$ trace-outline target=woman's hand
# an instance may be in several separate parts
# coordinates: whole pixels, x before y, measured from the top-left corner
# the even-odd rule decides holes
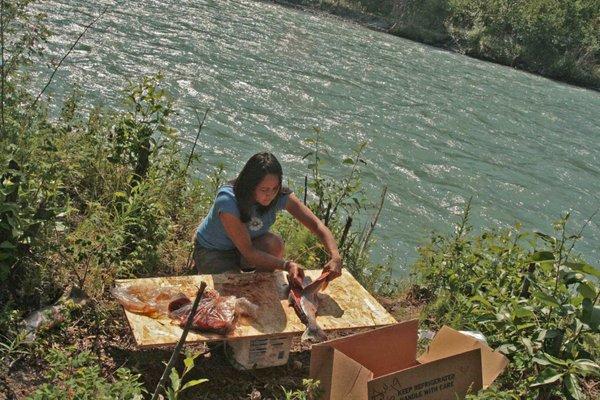
[[[305,277],[303,268],[300,264],[290,261],[287,264],[287,271],[289,275],[289,279],[291,284],[299,288],[303,288],[304,277]]]
[[[337,257],[334,257],[327,263],[323,269],[323,273],[329,272],[329,275],[327,279],[328,282],[340,276],[341,276],[342,263],[341,258]]]

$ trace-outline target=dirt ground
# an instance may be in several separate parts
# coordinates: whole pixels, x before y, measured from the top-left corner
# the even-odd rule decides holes
[[[116,306],[102,321],[95,323],[92,314],[89,310],[66,327],[49,332],[41,338],[42,346],[37,349],[38,354],[25,355],[16,361],[4,376],[0,376],[0,400],[24,399],[35,391],[36,387],[44,383],[45,364],[42,360],[44,346],[64,346],[75,345],[79,351],[89,350],[98,356],[104,374],[109,377],[118,368],[123,366],[140,375],[150,399],[174,348],[156,349],[138,349],[134,342],[130,329],[120,306]],[[299,338],[294,338],[288,364],[277,367],[242,371],[235,369],[227,358],[222,344],[186,346],[192,351],[206,354],[197,358],[193,369],[186,379],[207,378],[209,381],[186,391],[180,396],[181,400],[195,399],[218,400],[250,399],[254,400],[279,399],[284,398],[283,386],[288,390],[301,388],[303,379],[309,377],[310,353],[310,344],[301,343]],[[422,304],[406,295],[394,300],[380,298],[378,299],[390,313],[400,320],[406,320],[418,316]],[[358,332],[357,330],[329,332],[329,339]],[[176,367],[179,372],[183,370],[182,356]]]

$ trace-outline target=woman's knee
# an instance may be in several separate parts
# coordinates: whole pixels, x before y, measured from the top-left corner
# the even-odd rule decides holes
[[[279,235],[269,232],[259,238],[255,239],[254,244],[258,249],[266,252],[277,257],[283,257],[284,251],[284,241]]]

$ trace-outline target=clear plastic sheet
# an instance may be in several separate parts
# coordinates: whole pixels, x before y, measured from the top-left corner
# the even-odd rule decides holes
[[[168,308],[170,303],[174,301],[180,301],[188,298],[181,291],[176,288],[170,286],[158,287],[154,285],[135,284],[125,287],[115,287],[110,291],[113,295],[128,311],[156,318],[162,315],[168,315]]]
[[[258,307],[244,298],[238,298],[234,296],[221,296],[216,290],[206,289],[199,303],[197,310],[193,318],[192,328],[202,331],[209,331],[224,334],[231,332],[235,328],[235,324],[239,315],[246,315],[255,318]],[[182,302],[176,301],[171,304],[169,308],[169,316],[173,319],[179,322],[179,326],[184,326],[191,311],[192,305],[191,301],[187,302]]]
[[[141,284],[136,284],[125,287],[116,287],[111,290],[112,294],[128,311],[156,318],[162,316],[167,316],[183,327],[192,309],[192,300],[175,288],[167,286],[161,287],[150,286]],[[234,296],[221,296],[216,290],[206,289],[203,294],[193,319],[192,329],[226,334],[232,331],[239,316],[244,315],[255,318],[259,306],[252,303],[245,298],[238,298]]]

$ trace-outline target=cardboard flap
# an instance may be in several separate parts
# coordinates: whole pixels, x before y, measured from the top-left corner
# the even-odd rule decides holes
[[[311,379],[320,380],[320,387],[323,391],[322,399],[330,399],[331,383],[333,376],[333,354],[335,350],[332,347],[319,345],[314,345],[311,350],[310,369],[309,375]]]
[[[333,376],[336,378],[331,385],[330,396],[330,400],[364,400],[367,394],[367,383],[373,376],[372,372],[341,352],[334,349],[333,358]]]
[[[494,351],[488,346],[478,341],[477,342],[481,344],[481,352],[482,368],[483,388],[489,387],[494,381],[504,370],[508,364],[508,358],[499,352]]]
[[[419,363],[427,363],[473,349],[481,349],[481,366],[483,382],[483,388],[487,388],[492,383],[508,364],[508,359],[502,354],[494,351],[484,343],[470,336],[462,334],[455,330],[444,325],[433,339],[428,348],[426,353],[419,357]]]
[[[368,383],[368,400],[399,400],[408,399],[431,400],[442,400],[462,398],[468,393],[475,393],[482,388],[481,353],[481,349],[473,349],[469,351],[436,360],[398,372],[389,374],[372,380]]]
[[[337,339],[322,343],[318,346],[328,346],[332,347],[361,364],[371,371],[375,377],[383,375],[416,365],[416,350],[418,335],[418,320],[411,320],[405,322]]]

